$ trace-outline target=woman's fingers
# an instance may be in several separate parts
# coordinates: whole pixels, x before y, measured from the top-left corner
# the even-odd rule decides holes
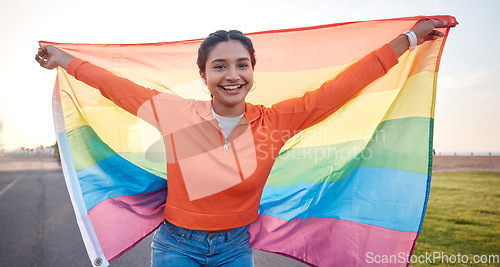
[[[435,40],[439,37],[444,37],[445,34],[442,32],[437,30],[433,30],[433,31],[423,38],[427,41],[428,40]]]
[[[39,54],[41,53],[38,53],[35,55],[35,59],[41,66],[43,62],[43,57]]]
[[[42,64],[44,61],[44,56],[43,51],[38,51],[38,52],[35,57],[35,59],[36,59],[38,63]]]
[[[42,51],[46,53],[47,53],[47,50],[42,46],[40,42],[39,41],[39,46]]]
[[[44,51],[39,48],[37,54],[35,56],[35,60],[42,66],[43,66],[42,64],[46,61],[45,56],[44,58],[45,54]]]
[[[433,27],[432,31],[427,35],[427,38],[431,40],[434,40],[438,38],[439,37],[443,37],[445,34],[442,32],[438,30],[435,30],[435,28],[440,28],[445,27],[448,23],[444,21],[441,21],[431,20],[431,23]]]
[[[422,20],[415,24],[412,28],[417,37],[417,44],[421,44],[426,41],[430,40],[434,40],[438,38],[439,37],[443,37],[444,35],[445,34],[440,31],[435,29],[438,28],[445,27],[448,23],[446,22],[434,20]]]
[[[40,66],[45,68],[50,69],[54,68],[56,66],[50,66],[53,64],[49,64],[50,58],[51,57],[45,49],[42,48],[44,47],[39,47],[37,53],[35,56],[35,60],[39,63]]]
[[[38,48],[38,54],[41,56],[48,54],[47,53],[46,51],[41,49],[42,48]]]
[[[437,28],[446,27],[448,23],[444,21],[431,20],[434,28]]]

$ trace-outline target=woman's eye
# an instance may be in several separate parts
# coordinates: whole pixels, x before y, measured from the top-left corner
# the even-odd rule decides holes
[[[245,68],[249,66],[249,65],[245,63],[246,64],[240,64],[239,67],[241,68]]]
[[[226,67],[223,65],[217,65],[213,67],[215,68],[213,69],[222,69]]]

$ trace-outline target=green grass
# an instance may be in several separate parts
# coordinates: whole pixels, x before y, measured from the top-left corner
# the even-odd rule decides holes
[[[471,262],[473,255],[500,255],[500,173],[490,172],[458,172],[454,173],[433,173],[427,210],[422,228],[414,250],[414,256],[436,253],[441,251],[445,255],[468,255]],[[486,266],[483,264],[468,264],[472,266]],[[422,264],[410,264],[414,266],[422,266]]]

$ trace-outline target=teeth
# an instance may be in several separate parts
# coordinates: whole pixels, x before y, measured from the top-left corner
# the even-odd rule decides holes
[[[241,85],[237,85],[233,86],[223,86],[223,89],[228,90],[233,90],[237,89],[241,87]]]

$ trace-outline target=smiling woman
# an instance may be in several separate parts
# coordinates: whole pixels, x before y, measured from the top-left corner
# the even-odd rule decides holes
[[[74,57],[52,46],[40,48],[35,58],[43,68],[53,68],[60,66],[77,79],[99,90],[101,94],[123,109],[151,124],[161,133],[164,142],[168,177],[168,196],[155,208],[163,210],[163,222],[155,234],[153,243],[152,266],[197,266],[208,264],[219,266],[252,266],[253,262],[248,230],[249,224],[257,220],[262,193],[276,158],[287,140],[294,134],[313,126],[332,114],[353,98],[370,83],[382,76],[398,63],[398,58],[412,46],[443,36],[443,32],[433,28],[446,26],[445,22],[427,20],[418,22],[405,34],[399,35],[390,42],[370,53],[318,88],[299,97],[279,102],[269,107],[247,103],[245,99],[254,84],[255,53],[250,39],[238,31],[219,31],[210,35],[201,43],[198,54],[199,73],[213,96],[211,101],[194,100],[144,87],[85,61]],[[149,178],[145,183],[155,189],[147,192],[164,192],[162,183]],[[96,230],[96,235],[105,235],[120,223],[109,223]],[[98,200],[85,202],[94,215],[99,212]],[[114,251],[105,257],[112,260],[119,256],[121,251]],[[119,202],[123,203],[130,194],[122,194]],[[124,183],[133,187],[129,179]],[[97,175],[88,179],[96,179]]]

